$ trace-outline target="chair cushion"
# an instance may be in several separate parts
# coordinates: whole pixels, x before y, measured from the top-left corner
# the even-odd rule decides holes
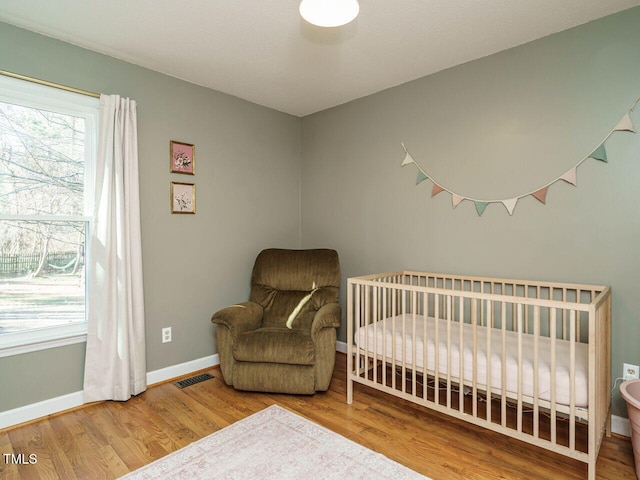
[[[326,249],[296,250],[272,249],[266,249],[261,252],[256,259],[252,273],[252,286],[259,285],[265,285],[277,290],[312,291],[314,282],[317,287],[340,287],[341,278],[339,261],[337,251]]]
[[[233,350],[233,356],[236,361],[243,362],[253,362],[278,363],[296,365],[315,365],[315,347],[310,335],[297,330],[291,330],[286,328],[268,327],[244,333],[237,337]]]

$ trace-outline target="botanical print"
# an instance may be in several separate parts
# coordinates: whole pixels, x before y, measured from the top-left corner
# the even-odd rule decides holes
[[[195,185],[191,184],[172,182],[171,185],[171,203],[172,201],[171,213],[195,213]]]
[[[195,149],[194,145],[172,141],[170,142],[171,158],[171,172],[176,173],[195,174]]]

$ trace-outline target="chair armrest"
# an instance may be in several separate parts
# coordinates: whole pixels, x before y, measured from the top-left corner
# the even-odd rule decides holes
[[[243,302],[220,310],[213,315],[211,319],[212,323],[227,326],[234,338],[244,332],[257,329],[261,325],[263,314],[263,307],[257,303],[251,302]]]
[[[341,306],[337,303],[330,303],[321,307],[317,312],[311,326],[311,334],[313,338],[318,332],[324,328],[338,328],[341,324]]]

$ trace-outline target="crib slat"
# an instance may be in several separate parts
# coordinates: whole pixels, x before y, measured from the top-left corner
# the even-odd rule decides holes
[[[534,350],[533,367],[534,377],[533,396],[534,400],[533,407],[533,436],[537,438],[539,437],[539,348],[540,326],[540,307],[535,305],[534,310],[533,326],[534,332]]]
[[[416,374],[417,376],[416,367],[416,352],[417,348],[416,335],[416,323],[417,301],[418,296],[416,292],[412,292],[412,320],[413,318],[412,327],[412,356],[411,360],[412,370],[412,387],[411,391],[414,396],[416,395]]]
[[[506,409],[507,405],[506,382],[507,382],[506,375],[506,302],[502,302],[501,309],[502,348],[501,357],[501,424],[505,429],[507,426],[507,414]]]
[[[441,311],[440,313],[440,294],[434,293],[434,315],[435,321],[434,344],[434,394],[434,401],[436,405],[440,404],[440,364],[439,341],[439,328]]]
[[[522,433],[523,397],[522,391],[523,385],[523,331],[523,313],[521,304],[517,304],[517,323],[518,367],[518,375],[517,413],[517,431]]]
[[[575,389],[575,356],[576,326],[576,310],[570,310],[570,333],[569,337],[570,343],[570,366],[569,370],[570,378],[570,415],[569,424],[570,428],[569,439],[569,449],[575,450],[576,422]]]
[[[551,324],[550,328],[551,342],[550,387],[550,406],[551,428],[551,443],[555,445],[557,442],[557,429],[556,396],[556,356],[557,334],[557,308],[551,308]]]
[[[353,380],[351,379],[351,375],[353,368],[353,349],[354,339],[353,330],[354,326],[353,297],[353,290],[358,287],[349,280],[348,279],[347,288],[347,400],[347,404],[350,405],[353,403]]]
[[[374,286],[372,289],[372,315],[371,319],[373,326],[373,344],[372,348],[373,354],[372,356],[373,360],[373,381],[377,383],[378,382],[378,378],[377,371],[378,373],[377,364],[379,356],[378,347],[378,338],[377,333],[378,321],[378,286]]]
[[[452,368],[451,347],[451,333],[452,311],[452,297],[448,294],[446,299],[447,309],[447,313],[446,311],[447,319],[447,369],[446,367],[447,375],[446,389],[447,397],[447,408],[451,408],[451,372]]]
[[[388,318],[392,318],[395,316],[390,314],[388,310],[388,306],[387,301],[390,290],[386,287],[382,285],[381,290],[383,319],[382,328],[382,362],[383,366],[381,374],[382,374],[382,379],[381,384],[386,386],[387,382],[387,371],[386,364],[388,356],[387,347],[387,332],[386,323]]]
[[[478,314],[477,301],[472,299],[471,308],[472,306],[471,315],[471,320],[473,332],[473,347],[472,367],[473,371],[472,376],[472,415],[477,418],[477,397],[478,393],[477,384],[477,376],[478,372],[477,363],[477,342],[478,344],[477,331]]]
[[[356,285],[355,290],[356,297],[355,302],[355,310],[356,320],[360,328],[364,327],[363,323],[363,318],[361,314],[361,289],[364,287],[360,285]],[[356,376],[360,377],[361,371],[361,351],[360,349],[357,350],[356,367]],[[351,338],[349,341],[353,341]]]
[[[458,321],[459,337],[459,344],[458,361],[459,365],[458,384],[459,394],[458,396],[459,410],[464,413],[464,389],[465,385],[464,370],[464,329],[463,331],[464,323],[464,306],[463,297],[459,297],[459,317]]]
[[[400,382],[402,382],[400,389],[403,393],[407,393],[407,385],[405,381],[407,373],[407,292],[404,292],[402,296],[402,323],[400,326],[401,333],[400,334],[400,353],[401,357],[400,374]]]
[[[428,353],[427,349],[428,341],[427,321],[429,314],[428,300],[429,296],[428,292],[423,292],[423,307],[422,311],[423,321],[423,332],[422,336],[423,340],[423,357],[422,380],[423,387],[422,390],[422,398],[426,401],[428,398]],[[425,284],[428,284],[428,278],[425,278]],[[437,342],[436,344],[435,343],[437,349]]]
[[[492,357],[491,344],[492,340],[491,335],[494,329],[493,320],[493,303],[491,300],[487,300],[486,307],[487,336],[486,349],[487,350],[485,374],[486,380],[487,410],[486,417],[488,422],[491,423],[492,417],[492,377],[491,373],[493,370],[491,361]]]
[[[392,324],[392,330],[391,335],[392,339],[391,346],[392,351],[391,354],[391,386],[394,391],[396,390],[396,359],[397,351],[396,340],[397,336],[396,327],[396,321],[394,320]],[[393,318],[398,317],[398,310],[400,307],[398,304],[398,295],[403,291],[399,289],[394,289],[393,292],[392,302]]]

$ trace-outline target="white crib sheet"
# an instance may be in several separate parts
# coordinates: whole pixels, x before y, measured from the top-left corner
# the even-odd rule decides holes
[[[415,319],[415,365],[424,371],[424,316],[407,314],[403,317],[399,316],[381,320],[358,329],[355,335],[356,345],[370,355],[383,355],[389,363],[394,356],[396,364],[402,364],[404,342],[404,357],[408,369],[413,363],[414,348],[412,339]],[[556,339],[556,403],[570,406],[570,341]],[[588,406],[588,344],[575,343],[575,406],[582,407]],[[538,390],[540,399],[551,401],[551,339],[540,336],[538,340]],[[507,331],[505,346],[506,386],[507,396],[517,399],[518,383],[518,333]],[[522,379],[523,395],[533,397],[534,389],[534,335],[523,334],[522,339]],[[487,328],[478,326],[476,330],[476,383],[479,389],[486,389],[487,367]],[[491,329],[491,387],[500,389],[502,385],[502,330]],[[473,345],[474,333],[472,325],[463,324],[463,374],[466,382],[473,382]],[[460,334],[459,323],[451,322],[451,378],[457,380],[460,375]],[[438,335],[439,374],[446,376],[448,368],[447,339],[447,320],[438,320]],[[427,343],[426,347],[427,363],[426,369],[431,372],[435,371],[435,319],[428,316],[426,328]],[[395,323],[395,348],[393,331]],[[377,339],[374,346],[374,335]]]

